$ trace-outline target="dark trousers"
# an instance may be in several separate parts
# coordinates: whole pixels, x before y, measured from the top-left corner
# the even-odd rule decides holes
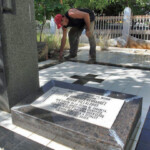
[[[80,37],[83,30],[84,30],[84,26],[83,28],[73,27],[72,27],[69,32],[69,36],[70,50],[70,55],[72,56],[76,56],[77,54],[78,47],[79,41],[79,37]],[[95,58],[96,56],[96,44],[94,36],[93,32],[94,34],[94,22],[95,21],[91,22],[90,27],[91,36],[88,38],[90,46],[90,48],[89,55],[92,57],[90,58]]]

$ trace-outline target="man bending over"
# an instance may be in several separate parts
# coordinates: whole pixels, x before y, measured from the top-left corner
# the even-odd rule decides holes
[[[79,9],[71,8],[73,9],[69,9],[65,14],[66,15],[57,14],[54,19],[58,29],[62,27],[63,33],[62,40],[61,38],[60,54],[59,58],[62,59],[63,52],[66,42],[67,32],[67,28],[70,27],[72,27],[71,28],[68,35],[69,35],[70,51],[70,55],[65,59],[73,58],[77,56],[77,53],[79,41],[79,37],[80,37],[83,30],[86,29],[86,36],[88,37],[90,46],[89,54],[90,58],[91,59],[95,60],[96,58],[96,44],[94,36],[94,22],[95,18],[94,14],[91,10],[87,9]]]

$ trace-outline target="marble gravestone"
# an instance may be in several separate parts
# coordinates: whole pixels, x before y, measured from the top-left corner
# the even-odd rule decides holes
[[[35,93],[39,90],[38,67],[37,47],[36,38],[35,16],[34,11],[34,0],[0,0],[0,110],[10,112],[11,108],[18,103],[20,103],[25,98]]]
[[[12,108],[12,119],[14,124],[26,129],[34,132],[50,139],[52,135],[56,135],[65,139],[70,140],[81,145],[85,145],[89,147],[94,150],[128,150],[129,140],[137,124],[141,114],[142,98],[134,95],[130,95],[122,93],[114,92],[101,89],[93,88],[75,84],[67,83],[53,80],[48,83],[42,87],[43,93],[38,99],[31,103],[26,105],[18,106]]]
[[[127,45],[129,37],[130,33],[131,21],[131,8],[127,7],[124,9],[124,11],[123,24],[122,37],[125,41]]]

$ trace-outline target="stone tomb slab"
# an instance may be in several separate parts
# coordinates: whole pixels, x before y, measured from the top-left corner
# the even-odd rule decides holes
[[[126,150],[129,143],[129,140],[140,118],[141,114],[142,102],[142,98],[135,95],[131,95],[117,92],[94,88],[68,83],[57,81],[51,81],[44,86],[43,87],[43,95],[36,99],[33,103],[21,106],[17,106],[12,108],[12,118],[14,124],[48,138],[52,138],[57,135],[58,136],[76,143],[87,146],[95,150]]]

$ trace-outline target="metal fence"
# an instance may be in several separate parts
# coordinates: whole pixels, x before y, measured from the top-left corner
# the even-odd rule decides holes
[[[97,38],[101,36],[108,36],[110,38],[114,38],[122,36],[123,24],[123,14],[119,14],[118,16],[98,16],[96,17],[95,26],[95,34]],[[140,39],[146,40],[150,40],[150,15],[146,15],[144,16],[133,16],[131,17],[130,30],[130,35]]]
[[[150,15],[144,15],[142,16],[132,16],[131,19],[131,26],[130,35],[140,39],[149,40],[150,40]]]
[[[123,15],[118,15],[120,16],[98,16],[96,17],[95,26],[95,33],[96,37],[101,36],[109,36],[110,38],[114,38],[118,37],[122,35],[123,23]]]

